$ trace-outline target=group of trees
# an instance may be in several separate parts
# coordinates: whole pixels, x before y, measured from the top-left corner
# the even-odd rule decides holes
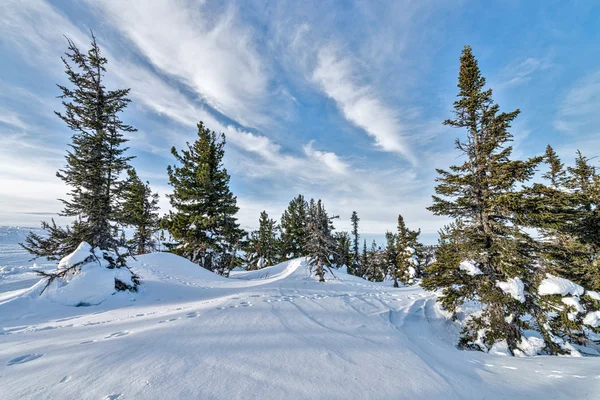
[[[544,155],[524,160],[512,160],[510,126],[520,111],[500,112],[498,105],[493,102],[491,89],[485,89],[485,81],[469,46],[463,50],[458,81],[459,95],[454,104],[455,118],[443,122],[448,126],[465,129],[466,140],[457,140],[456,147],[465,157],[464,163],[438,172],[436,192],[430,210],[436,214],[450,217],[455,220],[441,231],[435,262],[428,269],[422,285],[429,290],[442,289],[441,304],[456,317],[464,302],[475,301],[482,305],[481,313],[467,319],[461,341],[462,346],[486,351],[494,346],[506,346],[511,354],[519,353],[525,330],[536,330],[544,341],[544,351],[550,354],[573,352],[572,343],[585,345],[593,332],[600,333],[593,319],[586,319],[586,311],[598,309],[600,297],[594,290],[599,290],[600,272],[598,262],[600,239],[598,202],[600,193],[600,179],[589,159],[578,153],[575,165],[566,169],[550,145]],[[568,279],[589,290],[573,285],[575,289],[547,290],[547,283],[560,278]],[[543,177],[546,182],[529,184],[543,162],[549,167]],[[531,235],[532,230],[541,234]]]
[[[158,213],[158,197],[131,167],[125,135],[136,130],[119,119],[129,102],[129,89],[107,90],[103,82],[107,64],[92,34],[91,50],[83,54],[70,39],[64,63],[70,86],[59,85],[64,111],[55,113],[74,132],[65,165],[56,175],[71,188],[61,215],[76,218],[70,226],[60,227],[53,222],[41,224],[47,234],[30,234],[23,245],[32,255],[57,260],[73,252],[83,242],[104,251],[110,268],[127,268],[126,257],[155,250],[155,233],[160,229],[169,231],[168,249],[211,271],[226,275],[234,268],[245,264],[247,269],[258,269],[300,256],[307,256],[318,279],[324,282],[326,272],[345,265],[348,273],[373,281],[392,280],[394,287],[422,278],[425,289],[441,290],[440,304],[456,318],[464,303],[475,301],[481,305],[481,312],[466,319],[460,345],[485,351],[501,343],[513,354],[519,352],[526,330],[537,330],[544,342],[544,351],[551,354],[572,352],[571,343],[586,345],[592,333],[600,333],[599,323],[584,312],[600,308],[600,228],[600,177],[590,159],[578,152],[573,166],[566,168],[550,145],[544,155],[524,160],[512,160],[510,127],[520,111],[499,112],[469,46],[463,50],[458,81],[459,95],[454,104],[454,117],[443,124],[466,130],[466,139],[455,142],[466,161],[438,172],[436,191],[430,211],[455,220],[441,230],[438,246],[423,246],[419,241],[420,231],[410,230],[400,214],[396,232],[387,232],[385,247],[360,241],[358,213],[351,214],[352,232],[335,232],[333,221],[320,199],[307,201],[301,194],[292,200],[278,223],[262,211],[258,229],[248,235],[237,222],[238,203],[229,186],[230,177],[223,165],[225,137],[198,123],[197,139],[180,151],[171,148],[175,163],[166,169],[173,192],[168,196],[173,210],[160,219]],[[539,289],[551,278],[574,284],[567,293]],[[542,182],[532,182],[535,173],[545,165]],[[135,290],[132,286],[115,281],[115,288]],[[134,228],[132,238],[124,239],[124,229]],[[44,274],[52,279],[67,273]]]
[[[433,246],[425,246],[418,241],[420,231],[414,231],[407,228],[402,215],[398,217],[397,233],[386,232],[386,247],[378,246],[374,240],[368,250],[366,239],[360,252],[359,218],[356,212],[351,214],[352,232],[335,231],[332,221],[338,217],[329,217],[321,200],[307,202],[302,194],[291,200],[281,219],[281,225],[269,217],[265,210],[261,213],[258,230],[251,233],[244,247],[248,269],[258,269],[300,256],[307,256],[314,260],[318,277],[324,280],[321,267],[330,268],[346,267],[349,274],[373,281],[382,281],[388,279],[394,282],[394,287],[398,287],[400,283],[409,284],[422,277],[426,268],[433,260]]]

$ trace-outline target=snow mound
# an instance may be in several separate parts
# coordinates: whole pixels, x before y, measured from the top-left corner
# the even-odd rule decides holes
[[[57,270],[60,275],[52,278],[50,282],[43,280],[34,286],[33,292],[41,291],[40,297],[47,300],[69,306],[82,306],[97,305],[103,302],[117,291],[117,282],[120,287],[135,288],[137,283],[133,281],[134,274],[126,267],[116,268],[113,262],[119,258],[116,253],[93,248],[87,242],[82,242],[75,251],[60,260]]]
[[[459,266],[459,269],[465,271],[468,275],[472,276],[481,275],[482,271],[476,266],[474,261],[464,260],[466,261],[461,262]]]
[[[131,279],[132,275],[126,268],[114,268],[110,269],[97,262],[91,262],[83,265],[81,271],[67,280],[58,278],[44,291],[41,297],[60,304],[72,306],[84,306],[97,305],[103,302],[110,296],[116,293],[115,284],[116,279],[130,286],[135,286]]]
[[[520,278],[516,277],[517,278],[511,278],[504,282],[496,282],[496,286],[500,288],[504,293],[509,295],[522,303],[525,303],[524,285]]]
[[[210,271],[187,259],[171,253],[161,252],[135,256],[135,262],[139,265],[164,274],[182,279],[187,279],[207,281],[226,281],[226,278]],[[135,265],[133,261],[131,264]]]
[[[67,269],[73,267],[84,262],[90,258],[94,257],[92,246],[85,242],[82,242],[77,248],[74,252],[65,257],[61,259],[58,265],[58,270]]]
[[[567,279],[561,278],[550,274],[546,274],[546,278],[541,282],[538,288],[538,293],[541,295],[555,295],[557,294],[565,296],[570,294],[571,295],[582,295],[584,291],[583,287]]]

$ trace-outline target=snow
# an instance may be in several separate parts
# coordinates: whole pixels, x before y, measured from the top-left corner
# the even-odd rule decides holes
[[[600,327],[600,311],[593,311],[595,312],[590,312],[585,316],[583,320],[583,324],[595,328]]]
[[[546,274],[546,278],[541,282],[538,288],[538,293],[541,295],[556,295],[556,294],[565,296],[570,294],[571,295],[581,295],[584,293],[584,289],[579,285],[569,280],[555,276],[550,274]]]
[[[474,261],[473,261],[465,260],[467,261],[462,261],[459,266],[459,269],[465,271],[468,275],[472,276],[481,275],[482,271],[476,266]]]
[[[518,349],[522,354],[515,353],[520,356],[530,356],[528,357],[534,356],[539,353],[544,349],[545,345],[544,341],[541,337],[537,336],[537,332],[533,332],[532,336],[523,336],[520,343],[517,345]]]
[[[73,253],[72,253],[60,260],[58,265],[58,269],[66,269],[85,262],[89,258],[93,258],[92,247],[88,243],[82,242]]]
[[[579,299],[576,297],[565,297],[560,300],[564,303],[564,304],[572,308],[576,311],[572,311],[568,313],[568,316],[569,320],[575,320],[577,316],[578,313],[582,313],[586,311],[585,310],[584,307],[580,304]]]
[[[129,265],[142,279],[139,293],[101,291],[84,280],[98,280],[98,287],[108,287],[109,277],[102,268],[85,268],[64,287],[74,292],[72,301],[79,300],[85,285],[87,294],[106,299],[99,304],[76,308],[53,300],[51,295],[38,297],[40,286],[33,281],[27,254],[6,256],[0,253],[0,350],[0,399],[143,399],[152,398],[253,399],[493,399],[597,399],[600,392],[600,357],[502,357],[502,344],[495,345],[494,354],[456,349],[461,323],[451,321],[436,302],[436,295],[415,286],[394,289],[387,283],[371,283],[338,270],[322,284],[311,276],[305,259],[300,258],[257,271],[235,271],[226,279],[172,254],[160,253],[140,256]],[[540,340],[528,336],[518,345],[524,355],[534,355]],[[72,295],[62,292],[59,297],[64,300]],[[10,290],[3,291],[5,279]]]
[[[584,293],[587,295],[592,299],[598,301],[600,301],[600,293],[599,293],[595,291],[591,291],[589,290]]]
[[[520,278],[516,277],[514,278],[510,278],[505,282],[496,282],[496,286],[500,288],[504,293],[509,295],[515,299],[523,303],[525,302],[524,285]]]

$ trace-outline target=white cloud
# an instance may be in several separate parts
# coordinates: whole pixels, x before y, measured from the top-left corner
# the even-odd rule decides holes
[[[547,59],[540,59],[532,57],[525,58],[525,60],[508,64],[503,70],[501,74],[501,82],[494,86],[499,89],[526,83],[529,82],[536,73],[546,70],[552,67],[552,65]]]
[[[264,64],[254,47],[252,32],[239,22],[234,9],[230,7],[221,15],[211,15],[205,2],[154,0],[149,2],[110,0],[90,1],[91,6],[97,6],[115,27],[126,35],[152,64],[166,74],[175,77],[195,91],[215,109],[246,126],[261,126],[265,119],[260,110],[260,106],[266,94],[268,82]]]
[[[346,118],[374,138],[377,146],[386,151],[400,153],[409,160],[412,164],[416,164],[416,159],[410,149],[405,136],[404,128],[400,122],[396,111],[391,108],[378,98],[376,91],[372,87],[360,83],[352,67],[357,61],[348,56],[343,56],[332,46],[325,46],[318,51],[317,63],[311,78],[319,85],[326,95],[334,100]]]
[[[555,128],[563,133],[576,134],[582,136],[598,135],[600,132],[600,71],[596,71],[575,82],[571,88],[566,94],[559,108],[557,117],[554,122]]]

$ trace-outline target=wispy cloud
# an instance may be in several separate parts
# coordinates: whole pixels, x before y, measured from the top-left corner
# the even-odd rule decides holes
[[[557,117],[554,123],[555,128],[564,133],[584,135],[596,135],[600,133],[600,71],[596,71],[575,82],[565,95],[564,100],[560,103]]]
[[[123,32],[148,60],[163,73],[175,77],[194,91],[213,108],[246,126],[261,126],[265,119],[260,107],[267,93],[268,77],[265,64],[255,49],[253,34],[249,26],[239,23],[234,6],[221,13],[211,12],[205,1],[175,1],[159,0],[148,2],[102,0],[89,3],[101,10],[115,28]]]
[[[332,46],[327,46],[319,50],[317,64],[312,75],[313,80],[320,86],[325,93],[337,103],[344,116],[350,121],[373,137],[377,146],[386,151],[400,153],[409,160],[412,164],[416,164],[416,160],[406,141],[404,129],[399,120],[397,113],[378,98],[376,91],[372,87],[360,83],[352,67],[357,62],[349,56],[341,55],[339,50]]]
[[[499,89],[523,84],[528,82],[538,73],[551,68],[553,64],[549,60],[530,57],[523,60],[510,63],[502,70],[499,77],[500,82],[494,86]]]

